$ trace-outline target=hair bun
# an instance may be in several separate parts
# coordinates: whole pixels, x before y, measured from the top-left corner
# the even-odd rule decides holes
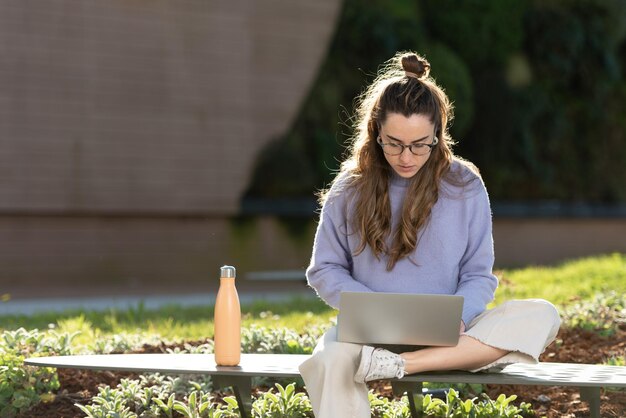
[[[422,79],[428,77],[431,67],[429,62],[425,58],[414,53],[408,53],[401,56],[401,64],[403,69],[408,77],[413,77],[418,79]]]

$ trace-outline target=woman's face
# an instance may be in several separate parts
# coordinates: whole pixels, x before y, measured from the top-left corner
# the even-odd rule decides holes
[[[398,175],[404,178],[410,178],[414,176],[430,158],[431,150],[424,144],[431,144],[435,143],[435,127],[428,116],[420,114],[413,114],[408,117],[398,113],[389,113],[380,127],[378,142],[382,146],[386,160]],[[413,151],[417,154],[424,154],[422,155],[414,155]],[[410,150],[409,145],[414,145]],[[401,149],[401,145],[407,146]]]

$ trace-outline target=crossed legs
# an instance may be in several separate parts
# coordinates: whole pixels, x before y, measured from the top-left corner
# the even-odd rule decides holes
[[[300,366],[300,371],[304,379],[316,418],[333,418],[339,416],[347,418],[369,418],[371,413],[367,393],[367,386],[363,383],[353,381],[359,364],[362,345],[336,342],[336,328],[330,328],[318,343],[312,356]],[[427,371],[457,369],[471,370],[487,364],[508,353],[486,345],[471,337],[461,336],[457,347],[436,347],[401,354],[405,362],[405,369],[407,374]]]
[[[431,347],[411,352],[405,352],[400,355],[403,359],[405,363],[405,370],[406,374],[410,374],[428,371],[449,370],[473,370],[489,364],[507,354],[508,351],[496,348],[485,344],[471,337],[465,335],[461,335],[457,346],[445,347]]]

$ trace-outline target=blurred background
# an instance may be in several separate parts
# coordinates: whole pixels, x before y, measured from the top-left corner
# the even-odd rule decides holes
[[[626,0],[477,0],[315,1],[293,0],[70,1],[1,0],[0,9],[0,294],[8,297],[134,295],[212,292],[217,288],[220,265],[231,264],[239,269],[238,287],[250,292],[305,290],[303,273],[309,261],[316,222],[316,191],[331,182],[349,140],[354,98],[373,78],[379,65],[400,50],[412,50],[425,55],[432,65],[431,73],[455,102],[456,116],[450,133],[458,143],[454,152],[479,166],[492,199],[497,268],[554,262],[587,255],[626,251]]]

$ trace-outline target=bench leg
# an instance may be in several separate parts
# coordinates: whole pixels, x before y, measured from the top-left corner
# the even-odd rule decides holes
[[[412,418],[420,418],[423,416],[422,411],[422,405],[416,406],[415,401],[415,394],[417,393],[422,394],[422,383],[418,382],[413,382],[391,381],[393,394],[399,397],[405,393],[407,394],[409,404],[409,408]]]
[[[600,387],[580,387],[579,390],[581,396],[581,400],[585,401],[588,403],[590,410],[590,418],[600,418]]]
[[[236,399],[239,407],[241,418],[251,418],[252,402],[252,383],[250,377],[240,376],[218,375],[211,376],[214,386],[219,388],[232,387]]]

